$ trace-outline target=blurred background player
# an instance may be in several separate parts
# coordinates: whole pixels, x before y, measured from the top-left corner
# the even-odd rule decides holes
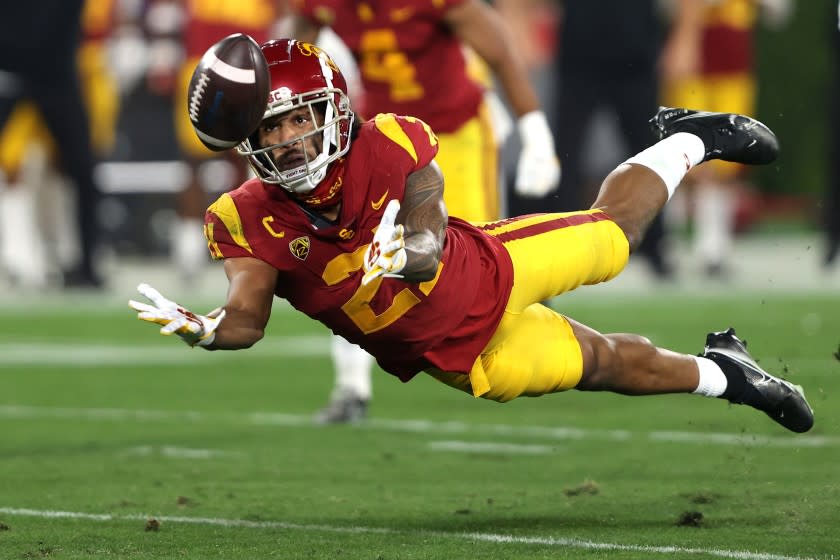
[[[207,150],[194,133],[187,111],[187,86],[198,61],[210,46],[225,36],[240,32],[250,35],[259,43],[267,41],[281,14],[282,0],[240,0],[228,2],[213,0],[153,0],[147,10],[146,25],[152,40],[152,52],[148,77],[151,90],[158,93],[169,92],[172,97],[175,130],[183,161],[188,164],[189,172],[187,181],[177,198],[178,219],[170,233],[170,250],[173,263],[184,280],[196,281],[208,259],[206,243],[203,233],[203,217],[212,193],[222,191],[244,180],[248,172],[241,159],[227,152],[221,154]]]
[[[650,141],[649,116],[657,111],[660,95],[660,78],[677,76],[692,61],[684,58],[695,56],[698,48],[700,0],[677,0],[672,19],[662,10],[657,0],[639,0],[632,2],[621,0],[499,0],[496,5],[511,18],[523,19],[522,12],[551,8],[557,12],[559,38],[555,43],[551,115],[557,124],[554,129],[558,153],[563,161],[563,183],[558,192],[538,201],[517,201],[516,213],[572,211],[591,199],[602,177],[601,167],[610,169],[630,155],[644,149]],[[665,228],[661,214],[651,225],[637,254],[646,260],[657,278],[670,278],[672,271],[664,245]],[[614,125],[620,146],[597,146],[598,170],[588,160],[587,149],[597,132],[596,126],[605,122]]]
[[[826,237],[826,245],[823,262],[826,267],[831,267],[835,263],[840,252],[840,105],[834,101],[829,108],[830,119],[828,157],[829,166],[828,173],[828,182],[825,195],[824,222]],[[837,13],[828,18],[831,35],[831,94],[828,99],[837,100],[840,96],[840,2],[837,3]]]
[[[360,113],[367,118],[381,112],[415,116],[423,120],[437,133],[441,148],[436,159],[446,179],[444,198],[450,214],[474,222],[490,221],[501,217],[498,133],[480,76],[482,63],[492,72],[517,120],[516,124],[522,143],[515,188],[521,195],[542,196],[556,187],[560,172],[551,133],[515,41],[498,12],[480,0],[443,0],[364,2],[341,0],[294,0],[291,34],[302,41],[315,42],[321,29],[330,27],[351,51],[359,69],[364,95]],[[332,352],[336,381],[329,405],[315,417],[319,423],[335,423],[364,419],[372,392],[371,379],[372,358],[360,348],[334,336]],[[471,66],[468,51],[478,57]]]
[[[95,263],[99,229],[97,214],[99,191],[94,179],[94,145],[101,154],[112,146],[118,103],[116,89],[108,74],[104,51],[104,40],[113,23],[114,5],[113,0],[52,0],[47,2],[16,2],[6,7],[0,26],[0,166],[5,184],[0,202],[0,240],[3,266],[13,280],[23,285],[38,287],[45,285],[51,274],[61,275],[64,287],[100,288],[103,282]],[[50,164],[54,166],[72,182],[76,196],[72,202],[55,185],[46,193]],[[49,237],[56,246],[51,252],[44,243]],[[38,200],[46,201],[48,205],[42,208]]]
[[[682,0],[683,5],[691,6],[698,14],[701,25],[699,32],[699,54],[684,55],[682,71],[664,83],[663,104],[688,107],[720,112],[733,112],[750,115],[755,115],[757,86],[754,73],[755,57],[753,41],[754,29],[762,7],[768,24],[778,26],[786,21],[792,8],[790,0],[711,0],[701,1]],[[686,181],[692,185],[688,214],[692,215],[694,253],[708,278],[726,279],[730,272],[728,260],[733,244],[739,196],[745,194],[744,181],[745,167],[734,163],[715,161],[689,175]]]

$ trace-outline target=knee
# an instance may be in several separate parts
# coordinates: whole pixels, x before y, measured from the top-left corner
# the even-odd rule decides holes
[[[584,367],[582,377],[576,388],[589,391],[609,390],[616,386],[616,380],[621,378],[625,373],[633,371],[655,356],[656,349],[650,340],[643,336],[632,334],[610,334],[599,337],[590,343],[586,349],[582,348]]]
[[[630,254],[636,251],[641,243],[643,236],[643,232],[639,227],[635,227],[622,223],[618,223],[618,224],[628,241]]]

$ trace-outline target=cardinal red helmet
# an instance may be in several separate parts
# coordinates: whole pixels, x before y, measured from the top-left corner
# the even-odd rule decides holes
[[[351,141],[350,134],[354,118],[348,98],[346,81],[338,67],[325,51],[311,44],[291,39],[280,39],[267,42],[260,47],[268,64],[270,79],[270,92],[263,120],[302,107],[308,107],[315,129],[301,136],[279,144],[260,147],[255,133],[237,147],[237,151],[247,158],[255,172],[264,182],[278,185],[293,193],[305,193],[311,191],[324,179],[329,165],[348,152]],[[288,170],[280,171],[270,156],[272,150],[301,141],[305,138],[320,133],[323,141],[321,153],[312,159],[307,158],[303,165]]]

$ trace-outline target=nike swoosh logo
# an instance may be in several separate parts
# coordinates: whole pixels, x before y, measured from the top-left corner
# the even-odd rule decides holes
[[[378,211],[382,206],[390,190],[386,190],[386,191],[383,195],[377,202],[371,201],[371,206],[374,211]]]

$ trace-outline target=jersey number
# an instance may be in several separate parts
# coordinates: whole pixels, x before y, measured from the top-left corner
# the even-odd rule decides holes
[[[384,329],[393,323],[421,301],[418,296],[409,289],[405,288],[396,294],[390,306],[378,316],[369,304],[374,298],[384,279],[379,277],[366,286],[361,284],[350,299],[342,306],[342,310],[365,335]],[[362,268],[363,259],[367,245],[358,248],[354,253],[345,253],[335,258],[327,264],[322,277],[326,284],[330,286],[340,282]],[[423,294],[428,296],[434,288],[440,276],[444,263],[440,263],[435,277],[431,280],[421,283],[418,287]]]
[[[192,14],[199,22],[226,24],[232,27],[246,27],[252,29],[260,29],[267,28],[275,17],[272,3],[265,0],[240,0],[233,2],[226,0],[191,0],[187,3]]]
[[[422,98],[424,92],[423,88],[416,80],[416,68],[410,61],[406,54],[400,51],[397,37],[393,30],[386,29],[366,31],[362,35],[360,41],[360,50],[361,54],[360,69],[367,80],[387,83],[390,88],[390,97],[395,102],[403,102],[412,101]]]

